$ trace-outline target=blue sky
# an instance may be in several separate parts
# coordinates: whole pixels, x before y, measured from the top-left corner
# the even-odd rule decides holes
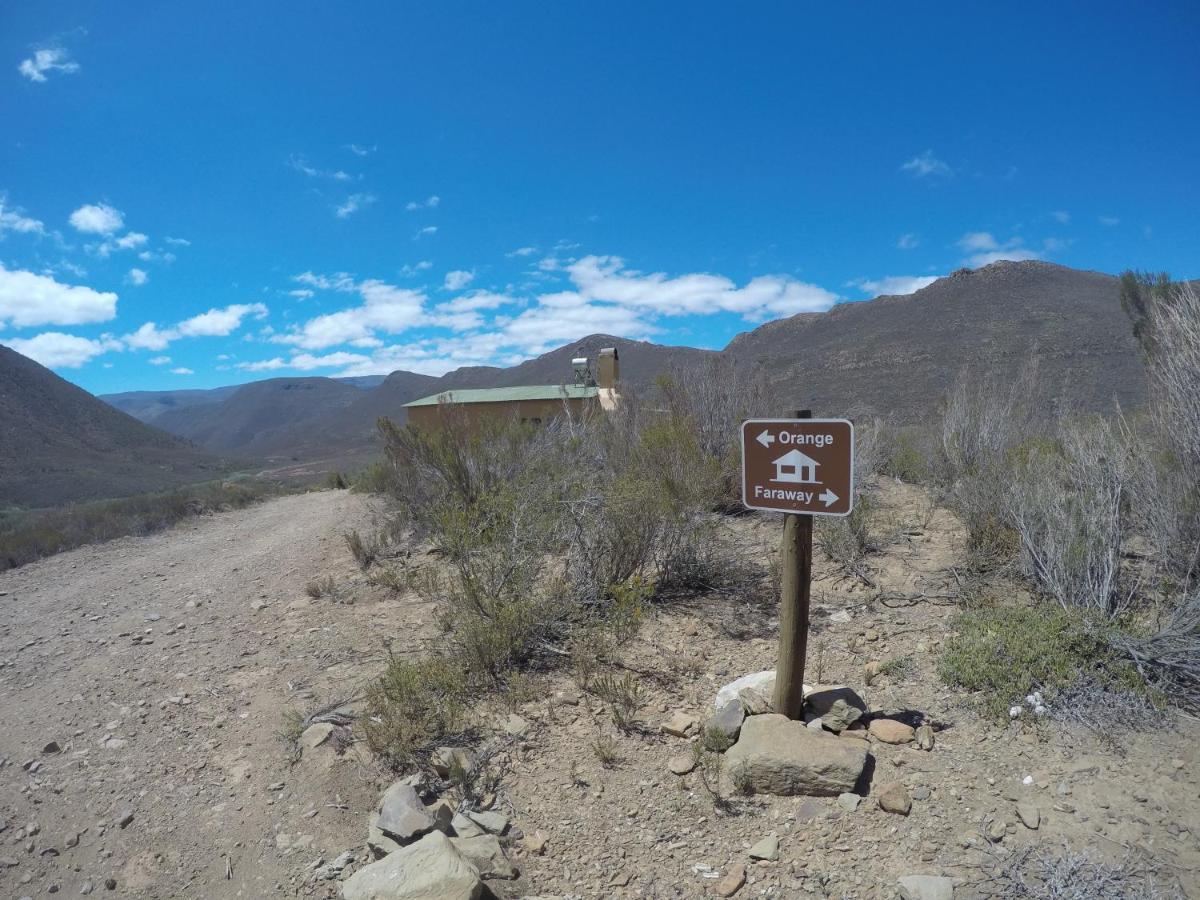
[[[712,348],[769,319],[912,288],[957,268],[1001,258],[1035,258],[1114,273],[1131,266],[1195,277],[1200,220],[1200,14],[1193,3],[838,4],[618,3],[71,3],[46,0],[0,8],[0,339],[93,391],[202,387],[286,374],[367,374],[400,368],[437,374],[464,364],[510,363],[595,331]]]

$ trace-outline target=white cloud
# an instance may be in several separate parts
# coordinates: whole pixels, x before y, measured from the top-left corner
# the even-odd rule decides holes
[[[170,364],[172,362],[171,357],[163,355],[149,359],[148,362],[152,365],[158,366]]]
[[[64,48],[56,47],[38,49],[34,52],[33,56],[22,61],[17,68],[20,73],[31,81],[40,83],[47,81],[47,72],[60,72],[64,74],[73,74],[78,72],[80,68],[79,64],[71,59],[69,52]]]
[[[314,291],[307,289],[297,289],[289,292],[289,295],[295,298],[303,300],[304,299],[308,299],[314,296]]]
[[[184,247],[191,246],[191,242],[189,240],[181,238],[177,238],[169,236],[165,238],[166,243],[171,245]]]
[[[407,211],[415,211],[428,208],[430,209],[439,207],[440,201],[440,197],[436,195],[432,195],[423,201],[410,201],[405,207]]]
[[[1053,219],[1060,224],[1066,225],[1070,223],[1071,217],[1069,212],[1062,210],[1057,210],[1050,213]]]
[[[78,368],[103,353],[122,349],[121,342],[107,335],[95,340],[88,339],[59,332],[46,332],[29,339],[14,338],[6,340],[7,345],[18,352],[46,366],[54,368]]]
[[[345,218],[375,202],[377,198],[373,195],[368,193],[357,193],[351,195],[340,205],[335,210],[336,217]]]
[[[498,308],[502,306],[516,304],[518,300],[506,295],[493,293],[488,291],[477,290],[440,304],[435,308],[440,312],[464,312]]]
[[[901,166],[901,170],[919,178],[930,177],[945,177],[953,173],[949,165],[935,156],[930,149],[925,151],[906,162]]]
[[[168,264],[175,262],[177,258],[175,254],[171,252],[159,252],[148,250],[137,253],[138,259],[145,262],[162,262]]]
[[[530,246],[523,246],[505,255],[509,258],[518,257],[527,257],[536,254],[538,251],[536,247]]]
[[[180,336],[188,337],[209,336],[227,336],[239,327],[248,315],[260,320],[268,314],[268,308],[261,302],[251,304],[235,304],[222,308],[214,308],[204,313],[178,323],[177,330]]]
[[[288,367],[287,361],[279,357],[261,361],[236,363],[234,367],[248,371],[266,371],[282,369]]]
[[[368,147],[352,143],[344,145],[344,148],[355,155],[361,157],[366,157],[373,153],[378,149],[377,145],[373,145]]]
[[[24,211],[19,208],[6,209],[7,198],[5,194],[0,193],[0,240],[6,231],[31,234],[44,234],[44,226],[42,222],[33,218],[24,215]]]
[[[474,280],[475,276],[474,271],[459,270],[455,270],[446,274],[444,281],[444,289],[452,291],[462,290]]]
[[[410,278],[421,272],[432,268],[432,262],[428,260],[422,260],[413,265],[405,265],[399,270],[399,274],[403,277]]]
[[[293,276],[292,280],[322,290],[334,290],[346,292],[350,292],[356,289],[355,281],[349,274],[344,272],[336,273],[332,276],[317,275],[309,271]]]
[[[905,233],[897,240],[897,249],[907,250],[916,248],[920,242],[919,236],[913,233]]]
[[[363,301],[362,305],[313,318],[292,331],[274,338],[276,342],[293,344],[306,349],[319,349],[372,337],[375,330],[396,334],[427,322],[425,307],[426,296],[420,292],[401,288],[376,280],[369,280],[356,284],[351,280],[349,290],[357,290]],[[329,283],[324,277],[305,273],[296,279],[311,277],[311,282]],[[337,290],[348,290],[345,286]]]
[[[99,244],[88,245],[88,250],[95,253],[102,258],[107,258],[112,252],[123,250],[132,250],[146,245],[148,241],[147,235],[131,231],[119,237],[108,237]],[[153,259],[153,254],[139,254],[148,259]]]
[[[177,367],[170,370],[172,374],[183,376],[187,376],[195,374],[192,369],[185,367]]]
[[[863,279],[852,283],[866,294],[874,296],[884,296],[905,295],[913,293],[935,282],[940,276],[888,276],[881,279],[871,280]]]
[[[291,156],[288,164],[295,170],[309,177],[328,179],[341,182],[354,181],[354,176],[342,170],[322,170],[310,165],[301,157]]]
[[[135,267],[130,269],[127,276],[128,281],[135,286],[140,286],[145,285],[149,279],[148,273],[143,270]]]
[[[414,236],[414,239],[418,239],[424,236],[432,236],[438,232],[438,226],[430,225],[418,230]]]
[[[1108,227],[1114,227],[1120,224],[1120,220],[1118,217],[1107,215],[1103,215],[1098,218],[1099,223]]]
[[[969,254],[963,261],[969,266],[978,268],[1000,261],[1020,261],[1040,259],[1044,253],[1025,247],[1021,236],[1015,236],[1001,243],[991,232],[968,232],[958,242],[958,246]]]
[[[129,348],[163,351],[170,343],[184,337],[198,337],[227,336],[241,326],[243,320],[249,316],[260,319],[268,313],[267,307],[260,303],[248,304],[236,304],[221,308],[214,308],[204,313],[185,320],[173,327],[161,329],[153,322],[148,322],[139,327],[135,332],[125,335],[123,339]]]
[[[17,327],[45,325],[74,325],[107,321],[115,317],[118,294],[111,292],[98,292],[88,287],[63,284],[51,277],[23,270],[8,270],[0,262],[0,326],[7,322]]]
[[[84,233],[109,235],[125,227],[123,213],[107,204],[86,204],[71,212],[68,222],[77,230]]]

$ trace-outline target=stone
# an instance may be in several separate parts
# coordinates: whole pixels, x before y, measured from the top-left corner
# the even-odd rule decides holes
[[[1027,828],[1033,830],[1037,830],[1040,825],[1040,811],[1039,807],[1032,803],[1027,801],[1023,801],[1016,804],[1016,809],[1018,817]]]
[[[44,745],[41,752],[45,755],[57,754],[61,752],[61,748],[57,741],[53,741],[53,740]]]
[[[745,883],[746,879],[745,867],[739,864],[732,867],[724,877],[714,885],[714,891],[719,897],[727,898],[731,897],[738,892]]]
[[[990,843],[998,843],[1003,840],[1007,833],[1007,823],[1001,819],[996,819],[991,822],[985,831],[985,836]]]
[[[776,714],[749,717],[743,726],[739,740],[725,755],[729,772],[743,771],[749,785],[757,792],[784,795],[834,796],[853,790],[866,766],[867,748],[862,742],[842,741],[832,735],[812,733],[803,723]]]
[[[682,776],[692,771],[696,766],[696,759],[692,754],[672,756],[668,761],[668,767],[670,771],[676,775]]]
[[[431,765],[440,778],[448,778],[454,769],[460,769],[465,772],[472,770],[475,766],[476,762],[474,755],[466,749],[453,747],[438,747],[431,756]]]
[[[848,812],[852,812],[856,811],[861,801],[861,797],[854,793],[846,792],[838,795],[837,800],[838,805],[844,810]]]
[[[911,810],[912,800],[903,784],[896,782],[882,785],[877,793],[877,802],[880,808],[885,811],[907,816]]]
[[[738,701],[747,715],[762,715],[772,712],[773,706],[772,695],[763,692],[755,688],[743,688],[738,694]]]
[[[927,724],[922,724],[915,730],[915,741],[918,748],[925,751],[933,751],[935,744],[935,733],[931,725]]]
[[[870,686],[878,675],[883,665],[882,661],[876,660],[872,660],[864,664],[864,679],[866,684]]]
[[[908,875],[898,878],[898,886],[902,900],[953,900],[953,880],[949,877],[929,875]]]
[[[300,746],[306,750],[312,750],[319,746],[329,739],[333,732],[335,726],[328,722],[312,724],[303,731],[299,739]]]
[[[379,814],[375,824],[386,835],[401,844],[405,844],[433,830],[436,824],[434,820],[425,809],[411,784],[403,782],[396,782],[385,791],[380,801]]]
[[[751,688],[758,691],[768,697],[773,696],[775,680],[775,670],[766,670],[741,677],[721,687],[718,691],[713,705],[715,710],[721,709],[729,702],[737,699],[741,691],[746,688]]]
[[[665,734],[683,738],[687,736],[697,728],[698,722],[695,716],[678,709],[668,720],[661,725],[661,731]]]
[[[501,835],[508,828],[509,822],[507,817],[501,813],[489,811],[471,811],[465,815],[490,834]]]
[[[778,837],[772,834],[760,840],[749,849],[748,854],[751,859],[770,861],[778,861],[780,854],[780,849]]]
[[[477,836],[451,838],[451,843],[476,869],[482,878],[491,878],[514,879],[520,874],[505,854],[496,836],[491,834],[483,834]]]
[[[545,851],[546,847],[548,843],[548,839],[544,833],[539,830],[523,838],[521,843],[526,852],[532,855],[542,855]]]
[[[528,731],[530,727],[529,722],[519,715],[511,712],[501,723],[501,728],[509,735],[513,737],[523,737]]]
[[[379,812],[371,815],[369,822],[367,845],[374,859],[381,859],[388,854],[400,849],[403,845],[386,834],[378,826]]]
[[[457,812],[452,818],[451,823],[451,828],[456,836],[467,838],[486,834],[484,829],[467,816]]]
[[[835,732],[841,732],[860,719],[868,710],[866,703],[850,688],[840,685],[816,685],[805,699],[805,711],[820,718],[824,727]]]
[[[813,821],[822,815],[824,810],[820,803],[811,799],[805,801],[801,804],[793,815],[793,819],[799,824],[806,824]]]
[[[705,733],[717,733],[723,736],[730,744],[738,738],[747,711],[739,699],[735,699],[727,703],[705,722]]]
[[[117,821],[119,828],[124,829],[128,827],[134,820],[134,814],[132,810],[126,810],[118,816]]]
[[[432,831],[419,840],[388,855],[383,860],[371,863],[356,872],[342,884],[342,900],[478,900],[484,891],[483,883],[475,866],[440,831]]]
[[[456,812],[455,807],[449,800],[440,799],[425,809],[427,814],[433,819],[435,828],[445,833],[449,833],[452,828],[451,824]]]
[[[871,721],[868,727],[869,734],[882,742],[890,744],[904,744],[913,740],[915,732],[914,728],[902,722],[893,719],[879,718]]]

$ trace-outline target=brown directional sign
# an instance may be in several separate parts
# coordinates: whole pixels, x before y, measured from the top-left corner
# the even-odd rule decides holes
[[[816,515],[845,516],[852,511],[854,499],[853,449],[854,439],[852,422],[842,419],[750,419],[742,424],[742,474],[743,504],[751,509]]]

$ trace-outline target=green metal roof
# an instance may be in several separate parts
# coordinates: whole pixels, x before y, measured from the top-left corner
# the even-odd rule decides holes
[[[405,408],[436,405],[440,402],[460,404],[544,400],[583,399],[597,397],[599,392],[596,386],[569,385],[544,385],[483,389],[452,390],[429,396],[405,404]]]

